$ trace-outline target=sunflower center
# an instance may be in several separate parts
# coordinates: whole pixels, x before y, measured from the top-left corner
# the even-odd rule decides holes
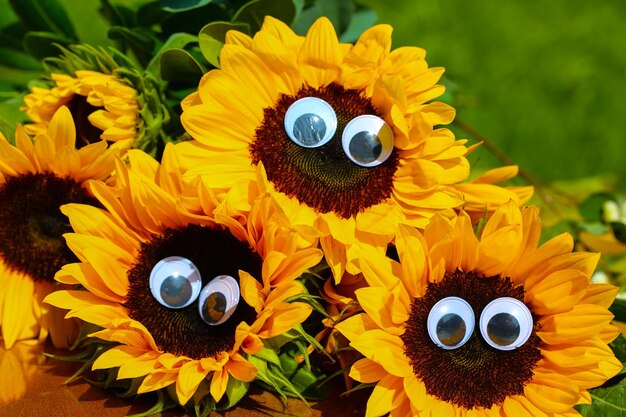
[[[125,305],[129,312],[129,316],[143,324],[150,332],[159,348],[166,352],[176,355],[182,355],[195,359],[210,357],[216,357],[219,352],[232,350],[235,340],[235,329],[243,321],[251,325],[255,318],[255,311],[241,297],[236,309],[230,318],[220,325],[210,326],[201,317],[197,299],[186,307],[178,309],[167,308],[155,299],[150,290],[150,274],[154,266],[165,257],[178,256],[190,260],[200,272],[203,287],[214,278],[220,275],[229,275],[238,281],[238,271],[243,270],[256,277],[261,276],[262,260],[258,254],[252,251],[248,245],[238,240],[226,230],[195,225],[189,225],[180,229],[169,229],[163,234],[142,245],[136,264],[128,273],[130,286]],[[220,300],[208,300],[209,303]]]
[[[83,96],[79,94],[75,94],[71,100],[67,105],[74,119],[76,128],[76,148],[81,148],[92,143],[100,142],[103,131],[95,126],[88,120],[88,116],[100,108],[93,106],[87,102],[87,97]]]
[[[58,177],[51,173],[40,173],[36,174],[26,174],[7,178],[5,183],[0,186],[0,255],[7,266],[28,275],[36,281],[54,282],[54,274],[65,264],[78,261],[66,245],[62,234],[73,231],[67,219],[59,209],[62,204],[75,203],[97,205],[96,201],[88,195],[85,189],[78,183],[70,179]]]
[[[374,205],[381,203],[391,196],[393,185],[393,177],[398,165],[398,157],[395,150],[386,161],[376,167],[363,167],[352,162],[345,154],[342,144],[342,131],[351,119],[366,114],[380,116],[369,99],[356,90],[348,90],[336,84],[331,84],[317,89],[306,87],[302,89],[294,96],[281,95],[275,106],[264,110],[264,119],[261,125],[256,131],[256,136],[250,147],[251,158],[254,164],[263,163],[269,180],[273,183],[277,190],[305,204],[320,213],[332,212],[343,218],[349,218]],[[302,147],[293,142],[285,132],[284,123],[285,115],[291,104],[304,97],[317,97],[327,102],[335,111],[337,118],[337,131],[329,142],[319,147],[313,148]]]
[[[457,272],[447,273],[440,282],[430,284],[424,296],[413,301],[409,318],[402,339],[405,345],[405,353],[410,361],[416,376],[422,380],[429,394],[443,401],[468,409],[479,407],[488,408],[502,403],[506,397],[523,394],[525,385],[532,379],[534,368],[542,356],[538,347],[540,340],[534,329],[528,341],[517,349],[506,351],[493,348],[483,339],[477,325],[472,336],[467,343],[456,349],[446,350],[435,345],[430,338],[427,328],[428,314],[437,302],[447,297],[459,297],[469,303],[477,318],[485,307],[492,300],[503,297],[510,297],[524,302],[524,290],[522,286],[515,287],[509,278],[493,277],[486,277],[471,273]]]

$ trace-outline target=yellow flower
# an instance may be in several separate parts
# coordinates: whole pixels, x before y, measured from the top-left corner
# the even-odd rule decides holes
[[[32,135],[45,133],[47,126],[56,110],[64,105],[68,106],[75,117],[78,129],[78,146],[98,141],[102,139],[113,142],[119,142],[130,147],[136,138],[139,122],[139,106],[136,90],[125,82],[114,75],[88,70],[76,71],[75,76],[54,73],[50,75],[55,85],[48,89],[34,86],[29,94],[24,97],[25,105],[23,109],[34,123],[25,125],[25,130]]]
[[[72,322],[64,321],[57,311],[42,303],[43,298],[57,286],[53,279],[56,272],[63,265],[76,260],[65,244],[62,234],[70,230],[67,220],[58,208],[67,203],[97,204],[85,186],[87,180],[102,180],[108,177],[115,167],[114,150],[107,150],[106,142],[102,141],[77,149],[75,145],[76,131],[70,112],[66,107],[61,107],[53,116],[46,134],[36,136],[32,142],[20,125],[16,131],[16,146],[12,145],[0,134],[0,325],[5,347],[9,348],[18,340],[37,338],[42,340],[50,333],[53,343],[59,347],[66,346],[76,329]]]
[[[283,227],[285,220],[268,195],[261,195],[249,212],[229,212],[227,199],[216,212],[217,199],[201,182],[183,183],[176,146],[167,145],[161,165],[142,151],[130,150],[128,154],[130,167],[118,162],[115,185],[91,184],[104,209],[72,204],[63,207],[75,232],[65,235],[69,246],[82,262],[67,265],[55,275],[58,281],[69,284],[81,284],[87,291],[58,291],[47,297],[46,302],[70,310],[66,317],[76,317],[104,328],[90,336],[120,344],[103,353],[93,364],[93,369],[119,368],[117,379],[143,377],[138,393],[154,391],[174,384],[178,400],[183,405],[196,393],[209,392],[216,402],[221,400],[228,386],[237,381],[248,382],[255,377],[257,370],[245,357],[262,349],[264,340],[284,333],[307,318],[312,308],[302,303],[287,303],[286,299],[304,292],[301,284],[295,281],[306,269],[318,263],[322,256],[314,240],[305,247],[300,246],[301,237],[294,231]]]
[[[67,48],[59,47],[61,53],[59,57],[46,59],[47,79],[40,82],[24,99],[25,104],[21,110],[26,112],[33,123],[24,126],[28,134],[43,134],[55,111],[64,104],[69,107],[76,124],[78,147],[104,139],[123,149],[130,147],[142,149],[155,155],[161,153],[166,139],[163,127],[169,120],[169,109],[165,106],[162,89],[163,83],[152,74],[140,67],[136,63],[114,48],[98,48],[87,45],[74,45]]]
[[[190,176],[201,175],[220,195],[242,181],[257,182],[257,168],[262,167],[260,180],[267,191],[273,194],[294,225],[311,225],[324,233],[320,243],[337,281],[345,271],[358,274],[357,257],[363,245],[373,245],[383,252],[399,221],[423,228],[435,211],[450,210],[463,204],[464,196],[452,186],[469,176],[466,140],[456,140],[451,131],[433,127],[452,122],[455,110],[442,102],[428,102],[444,93],[444,87],[436,84],[443,73],[443,68],[428,68],[423,48],[407,47],[391,50],[391,26],[379,25],[367,30],[354,45],[340,43],[329,20],[322,17],[314,23],[305,37],[297,36],[282,22],[267,16],[262,27],[252,38],[235,31],[229,31],[220,57],[221,69],[210,71],[202,78],[197,91],[183,100],[182,124],[195,141],[181,144]],[[519,201],[517,193],[494,186],[485,201]]]
[[[497,210],[487,223],[480,237],[475,237],[469,216],[464,213],[452,220],[436,214],[422,235],[409,226],[400,225],[395,240],[399,261],[368,258],[363,273],[370,287],[357,290],[355,294],[365,313],[349,318],[336,326],[365,357],[353,364],[350,375],[358,381],[376,384],[367,405],[367,415],[416,416],[501,417],[576,416],[573,405],[591,402],[587,389],[601,385],[623,367],[606,345],[620,333],[610,322],[613,316],[608,309],[618,290],[610,285],[590,284],[590,278],[599,258],[598,254],[572,252],[573,240],[569,234],[560,235],[538,247],[541,227],[537,209],[532,207],[521,211],[512,202]]]

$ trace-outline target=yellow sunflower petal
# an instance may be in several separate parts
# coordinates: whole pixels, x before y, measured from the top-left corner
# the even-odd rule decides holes
[[[225,370],[214,371],[211,381],[210,386],[210,392],[216,402],[219,402],[226,390],[228,380],[229,376],[228,372]]]
[[[578,390],[564,377],[555,373],[547,374],[536,374],[532,382],[525,386],[524,392],[526,397],[538,408],[545,411],[556,413],[569,411],[577,402],[579,397]]]
[[[202,368],[200,361],[193,360],[186,363],[180,368],[178,377],[176,380],[176,392],[180,404],[185,405],[193,395],[203,379],[207,376],[210,370]]]
[[[146,376],[137,390],[138,394],[154,391],[164,388],[176,382],[178,376],[178,372],[166,372],[156,371]]]
[[[364,358],[359,360],[353,364],[350,370],[349,376],[357,381],[365,383],[369,383],[376,382],[380,380],[388,374],[380,365],[367,358]]]
[[[256,376],[257,372],[257,368],[249,362],[239,354],[235,353],[226,364],[225,368],[228,372],[231,375],[239,381],[248,382],[252,381]]]
[[[402,379],[396,377],[392,375],[387,375],[377,383],[367,403],[366,417],[375,417],[387,414],[392,408],[393,399],[396,391],[402,389]]]
[[[379,364],[388,372],[393,375],[400,377],[405,377],[412,374],[412,369],[409,364],[408,359],[404,354],[404,349],[403,344],[400,338],[392,335],[380,329],[373,329],[365,332],[353,340],[351,340],[351,345],[366,357]]]

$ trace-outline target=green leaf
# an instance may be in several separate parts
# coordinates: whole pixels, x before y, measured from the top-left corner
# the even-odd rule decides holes
[[[198,36],[198,40],[201,52],[207,61],[216,68],[219,68],[219,55],[224,44],[226,33],[230,30],[237,30],[246,33],[250,33],[249,25],[245,23],[234,23],[221,21],[219,22],[212,22],[203,27]]]
[[[298,11],[295,3],[291,0],[252,0],[241,7],[233,16],[232,21],[247,23],[253,33],[258,31],[261,27],[265,16],[270,15],[290,25],[292,25]]]
[[[158,2],[150,2],[142,6],[141,6],[136,15],[137,23],[140,26],[148,27],[162,22],[166,18],[171,14],[164,10]]]
[[[296,33],[303,35],[307,32],[311,25],[321,16],[326,16],[332,23],[337,33],[342,33],[347,29],[350,23],[353,11],[352,0],[317,0],[314,5],[304,10],[297,21],[293,24],[293,28]]]
[[[623,243],[626,243],[626,224],[622,223],[623,222],[615,221],[617,222],[612,222],[611,221],[610,226],[614,235],[616,239]]]
[[[233,377],[229,377],[226,390],[226,398],[221,401],[218,405],[218,410],[224,410],[229,409],[235,406],[243,397],[247,392],[249,387],[249,383],[242,382]]]
[[[211,0],[161,0],[160,2],[163,9],[169,12],[175,13],[180,12],[196,9],[207,5],[213,1]]]
[[[62,5],[56,0],[8,0],[14,11],[25,24],[33,31],[45,31],[50,32],[76,40],[76,33],[73,26]]]
[[[155,55],[147,66],[146,71],[156,74],[160,73],[160,63],[161,55],[166,51],[170,49],[182,49],[190,43],[194,43],[198,41],[197,37],[189,34],[183,33],[177,33],[170,36],[166,41],[161,48]]]
[[[609,308],[610,312],[614,315],[616,320],[623,322],[626,322],[626,300],[621,298],[617,298]]]
[[[22,50],[17,50],[12,48],[0,47],[0,64],[20,69],[31,70],[42,70],[43,68],[40,62],[32,56]]]
[[[373,9],[361,8],[354,12],[347,27],[339,37],[340,42],[354,43],[365,30],[375,24],[378,18],[376,13]]]
[[[623,363],[626,363],[626,337],[621,333],[614,341],[610,343],[609,347],[610,346],[618,360]],[[623,368],[622,373],[626,371]]]
[[[199,82],[199,80],[205,72],[201,65],[187,52],[181,49],[169,49],[164,51],[160,59],[161,75],[164,80],[171,81],[194,81]]]
[[[104,16],[98,9],[96,1],[59,0],[64,7],[69,19],[73,22],[75,29],[77,39],[84,43],[101,46],[113,46],[114,44],[111,40],[107,38],[107,30],[110,25]]]
[[[269,362],[277,365],[280,366],[280,360],[275,350],[264,346],[261,350],[262,351],[257,352],[254,356],[267,362]]]
[[[71,39],[48,32],[29,32],[25,35],[24,42],[25,49],[32,55],[38,59],[43,59],[49,57],[59,56],[61,52],[59,48],[54,44],[59,44],[63,46],[67,46],[72,43]]]
[[[131,44],[150,54],[152,53],[156,45],[157,41],[151,32],[141,28],[130,29],[125,27],[117,26],[113,26],[108,30],[108,35],[111,39],[123,41],[127,41]]]
[[[17,123],[22,123],[27,119],[26,114],[20,111],[20,107],[24,104],[23,100],[24,94],[18,94],[7,100],[0,102],[0,130],[4,135],[7,138],[12,141]]]
[[[583,417],[626,417],[626,373],[615,377],[608,381],[601,387],[590,391],[592,399],[592,405],[582,405],[575,407]]]
[[[162,33],[167,36],[175,33],[182,32],[195,35],[208,23],[216,21],[230,21],[230,15],[224,8],[216,4],[211,3],[201,8],[177,13],[172,13],[165,19],[161,22]]]
[[[604,204],[608,201],[615,201],[615,198],[612,194],[604,192],[596,193],[591,195],[580,204],[579,209],[580,213],[586,221],[595,222],[602,221],[602,216]]]

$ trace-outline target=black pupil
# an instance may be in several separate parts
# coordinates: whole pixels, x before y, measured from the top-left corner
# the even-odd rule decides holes
[[[508,313],[498,313],[490,319],[487,325],[487,333],[489,338],[495,343],[501,346],[509,346],[519,337],[520,331],[520,326],[518,320],[512,315]]]
[[[315,114],[307,113],[298,117],[294,123],[293,131],[295,136],[303,145],[310,146],[314,145],[322,141],[326,132],[326,125],[323,119]]]
[[[188,302],[192,295],[192,287],[190,282],[184,277],[180,275],[175,276],[168,276],[162,283],[160,289],[160,293],[163,300],[168,306],[175,307],[182,307]]]
[[[436,326],[436,333],[438,338],[441,343],[447,346],[454,346],[460,343],[463,339],[466,333],[466,325],[463,319],[458,314],[448,313],[441,317]]]
[[[351,156],[359,162],[368,163],[375,161],[380,155],[382,151],[382,146],[376,134],[368,131],[363,131],[354,135],[349,144],[349,149]]]
[[[226,312],[227,303],[225,295],[222,293],[217,291],[210,294],[206,299],[203,305],[202,312],[203,319],[207,322],[213,324],[218,322],[223,317]]]

